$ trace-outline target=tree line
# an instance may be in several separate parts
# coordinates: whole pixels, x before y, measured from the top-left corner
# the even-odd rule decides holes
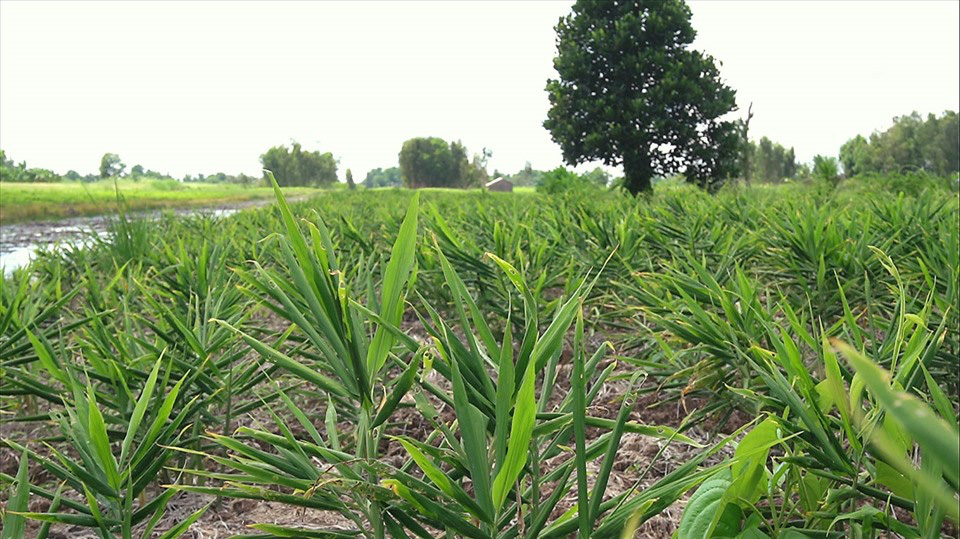
[[[492,153],[486,149],[471,156],[461,141],[448,142],[438,137],[415,137],[404,142],[398,155],[398,166],[370,170],[361,185],[368,187],[380,187],[403,186],[411,188],[435,187],[464,188],[481,186],[488,181],[487,163]],[[292,147],[278,146],[271,148],[259,158],[263,168],[272,172],[280,185],[321,186],[329,185],[338,181],[337,172],[338,162],[330,152],[306,151],[297,143],[293,143]],[[352,184],[353,177],[351,172],[347,179],[348,184]]]
[[[892,127],[885,131],[872,133],[869,137],[858,135],[850,139],[839,150],[839,160],[845,175],[850,176],[878,173],[889,173],[913,171],[921,171],[944,176],[960,171],[960,127],[957,112],[948,110],[937,116],[931,113],[924,119],[917,111],[910,114],[894,118]]]
[[[797,161],[794,148],[785,146],[766,137],[749,141],[741,123],[741,150],[732,167],[746,183],[779,183],[786,180],[816,177],[834,181],[842,177],[917,171],[944,176],[960,172],[960,125],[956,111],[945,111],[939,115],[929,114],[925,117],[916,112],[894,118],[892,126],[884,131],[876,131],[867,137],[858,134],[841,146],[838,157],[817,155],[810,165]],[[468,158],[469,152],[460,141],[447,142],[439,137],[417,137],[404,142],[398,155],[398,166],[371,169],[360,184],[366,188],[389,187],[421,188],[426,187],[464,188],[479,187],[494,178],[504,178],[516,186],[544,187],[543,191],[554,192],[592,186],[623,186],[629,189],[626,178],[614,178],[600,167],[579,175],[571,172],[535,170],[529,161],[517,173],[487,172],[487,163],[493,153],[486,148]],[[295,141],[290,146],[280,145],[269,148],[259,159],[263,168],[272,171],[281,185],[325,187],[338,182],[338,161],[331,152],[308,151]],[[102,156],[97,173],[83,175],[73,170],[61,175],[47,169],[30,167],[24,162],[16,163],[0,148],[0,180],[14,182],[93,181],[110,178],[175,180],[173,176],[136,165],[129,168],[116,153],[107,153]],[[180,182],[228,183],[248,186],[260,184],[264,177],[218,172],[213,174],[185,175]],[[650,180],[667,177],[666,168]],[[562,189],[556,186],[567,180],[572,184]]]
[[[618,184],[633,194],[650,191],[654,179],[678,175],[699,186],[712,189],[729,180],[772,182],[813,175],[832,180],[844,175],[916,171],[945,175],[958,172],[958,113],[951,111],[922,118],[917,112],[896,118],[890,130],[852,138],[840,148],[839,157],[816,156],[811,167],[797,163],[794,151],[764,137],[755,142],[748,138],[750,110],[745,120],[730,120],[729,113],[737,110],[736,91],[723,81],[715,59],[691,47],[696,35],[689,6],[682,0],[628,0],[619,2],[578,0],[556,26],[557,48],[553,64],[559,76],[545,81],[550,107],[543,125],[561,149],[565,163],[571,166],[594,162],[623,167],[624,178]],[[471,155],[460,141],[449,142],[437,137],[418,137],[403,142],[396,167],[372,169],[361,184],[366,186],[447,187],[477,187],[491,179],[485,168],[491,153],[486,149]],[[272,171],[282,185],[323,186],[337,182],[338,161],[331,152],[307,151],[296,141],[290,146],[273,146],[259,158],[264,168]],[[18,181],[56,181],[59,176],[49,171],[8,164],[5,157],[0,179]],[[99,177],[125,176],[125,167],[116,154],[104,154]],[[546,173],[527,167],[509,178],[518,185],[540,185]],[[196,179],[250,183],[250,176],[219,174]]]
[[[764,136],[757,142],[748,140],[744,141],[744,158],[741,164],[741,174],[744,180],[748,183],[755,181],[766,183],[778,183],[788,179],[794,178],[801,169],[796,160],[794,148],[786,148]]]

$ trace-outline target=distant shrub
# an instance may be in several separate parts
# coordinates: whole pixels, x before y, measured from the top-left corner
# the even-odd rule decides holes
[[[845,193],[870,192],[882,191],[897,194],[901,193],[911,196],[916,196],[927,190],[956,190],[956,178],[940,176],[917,171],[913,172],[886,174],[872,174],[860,175],[842,182],[839,189]]]
[[[542,174],[540,181],[536,188],[537,192],[549,194],[558,194],[570,192],[578,192],[594,190],[600,191],[600,185],[591,173],[584,175],[579,175],[561,166]]]
[[[400,187],[403,183],[401,171],[399,167],[392,167],[385,169],[379,167],[369,171],[361,184],[366,188],[389,187]]]
[[[15,166],[0,166],[0,181],[9,182],[53,183],[64,181],[63,177],[49,170],[40,168],[26,168],[25,163]]]
[[[186,187],[180,182],[173,179],[155,179],[150,181],[150,188],[160,191],[175,191],[184,189]]]
[[[820,155],[816,155],[813,160],[813,176],[817,179],[826,181],[835,185],[839,178],[839,167],[837,159],[833,157],[828,157]]]
[[[13,159],[8,158],[4,150],[0,149],[0,181],[7,182],[51,183],[64,181],[64,177],[50,170],[41,168],[28,168],[26,162],[15,163]]]

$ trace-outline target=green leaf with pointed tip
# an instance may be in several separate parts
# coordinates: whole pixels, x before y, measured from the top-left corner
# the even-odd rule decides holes
[[[7,515],[3,524],[2,534],[0,534],[0,539],[19,539],[24,536],[25,520],[23,516],[17,513],[23,513],[27,511],[30,491],[30,485],[28,479],[28,455],[25,449],[21,457],[16,478],[16,486],[11,492],[11,496],[6,505]]]
[[[162,361],[162,353],[161,356],[155,364],[144,385],[129,422],[127,426],[127,431],[121,445],[121,450],[119,462],[121,466],[125,465],[130,446],[136,436],[151,399]]]
[[[189,530],[190,526],[204,514],[210,505],[208,504],[190,515],[185,519],[179,522],[160,536],[159,539],[175,539],[179,537]]]
[[[346,397],[350,394],[347,389],[337,381],[323,375],[252,337],[229,324],[223,321],[218,321],[223,325],[238,335],[264,358],[297,376],[316,385],[320,388],[337,395]]]
[[[98,458],[101,469],[106,476],[112,488],[119,491],[121,482],[117,463],[110,446],[109,436],[92,387],[88,385],[87,389],[88,395],[87,409],[88,417],[88,432]]]
[[[404,288],[412,272],[415,261],[419,199],[419,192],[412,199],[400,229],[384,274],[381,290],[381,307],[380,316],[389,323],[398,326],[402,316],[404,296]],[[367,364],[369,374],[372,378],[383,366],[395,339],[391,333],[385,329],[378,327],[368,351]]]
[[[520,475],[527,461],[536,415],[535,386],[536,374],[532,360],[527,365],[517,396],[512,420],[507,452],[503,466],[499,470],[494,480],[492,494],[495,509],[499,512],[502,508],[509,492]]]
[[[909,393],[896,390],[891,386],[891,376],[887,371],[843,342],[834,341],[834,345],[850,362],[875,400],[888,414],[892,414],[901,429],[909,433],[923,451],[923,459],[932,458],[951,484],[957,486],[957,477],[960,472],[956,463],[960,461],[960,433],[955,425],[949,425],[927,405]],[[911,478],[917,487],[933,497],[946,513],[956,521],[960,515],[960,509],[955,502],[956,489],[949,490],[941,478],[932,476],[924,469],[916,469],[911,462],[903,456],[898,444],[889,437],[883,429],[875,428],[870,432],[870,441],[897,471]]]
[[[464,508],[478,518],[489,522],[492,517],[476,504],[462,488],[452,480],[438,467],[434,464],[430,458],[419,449],[413,440],[400,437],[394,437],[401,444],[424,474],[428,478],[443,492],[464,506]]]
[[[960,460],[960,430],[954,425],[948,424],[927,405],[912,395],[902,391],[895,391],[890,384],[891,377],[889,373],[843,342],[835,342],[834,346],[846,356],[883,409],[894,417],[901,428],[907,432],[924,450],[925,454],[937,460],[952,483],[958,484],[958,469],[957,464]]]
[[[371,424],[371,428],[375,428],[387,421],[407,393],[413,385],[423,357],[424,351],[420,351],[419,353],[415,354],[406,368],[395,384],[390,394],[386,398],[378,410],[376,416]]]
[[[463,378],[456,360],[452,360],[451,365],[454,399],[454,405],[460,427],[466,460],[465,465],[470,471],[470,476],[473,482],[477,501],[487,514],[489,520],[493,515],[493,505],[491,496],[490,475],[490,468],[488,459],[486,435],[487,429],[487,417],[474,406],[469,400]]]
[[[27,328],[23,327],[25,332],[34,349],[41,364],[50,374],[56,380],[62,383],[67,384],[63,371],[59,367],[54,360],[47,343],[42,341]]]

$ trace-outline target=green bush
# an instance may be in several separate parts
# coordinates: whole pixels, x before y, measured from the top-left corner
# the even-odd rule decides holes
[[[64,178],[49,170],[38,168],[26,168],[25,162],[15,166],[10,166],[6,165],[0,166],[0,181],[7,182],[20,182],[43,183],[62,182]]]
[[[537,192],[548,194],[557,194],[571,192],[579,192],[599,189],[598,183],[583,175],[579,175],[561,166],[542,174],[540,183],[536,187]]]
[[[839,188],[840,192],[854,193],[877,192],[888,192],[894,194],[902,193],[911,196],[916,196],[926,190],[948,191],[952,189],[955,190],[956,180],[948,177],[939,176],[921,172],[908,172],[895,174],[869,174],[857,176],[844,181]]]
[[[151,188],[160,191],[175,191],[185,189],[183,183],[173,179],[157,179],[151,180],[150,184]]]
[[[820,155],[816,155],[813,160],[813,173],[814,177],[820,180],[826,181],[835,185],[839,178],[839,167],[837,159],[833,157],[827,157]]]

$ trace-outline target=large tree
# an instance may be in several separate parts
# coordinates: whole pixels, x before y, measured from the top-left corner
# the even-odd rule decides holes
[[[304,151],[299,143],[294,142],[289,150],[286,146],[272,147],[259,157],[264,169],[272,171],[280,185],[287,186],[315,186],[331,184],[337,181],[337,161],[330,152],[322,153],[318,151]]]
[[[459,166],[449,145],[443,139],[436,137],[418,137],[404,141],[399,156],[399,164],[405,186],[411,188],[434,187],[454,187],[459,181]]]
[[[118,155],[114,153],[105,153],[102,157],[99,169],[101,178],[115,177],[123,174],[126,166]]]
[[[720,118],[735,108],[735,91],[722,82],[713,58],[689,48],[695,37],[689,8],[682,0],[577,0],[570,15],[560,19],[557,30],[557,56],[553,62],[560,78],[548,80],[547,86],[551,107],[545,125],[571,165],[597,160],[612,166],[623,165],[626,189],[636,193],[649,190],[654,176],[683,172],[689,180],[703,186],[713,185],[735,172],[740,143],[737,126]]]
[[[459,140],[449,143],[439,137],[417,137],[404,142],[399,155],[399,163],[404,185],[411,188],[432,187],[476,187],[484,184],[488,178],[486,167],[487,159],[493,154],[485,148],[481,154],[474,154],[473,159],[468,159],[468,150]]]
[[[863,173],[876,170],[876,166],[873,152],[867,139],[861,135],[858,135],[842,145],[839,151],[839,161],[842,166],[844,175],[850,177]]]

